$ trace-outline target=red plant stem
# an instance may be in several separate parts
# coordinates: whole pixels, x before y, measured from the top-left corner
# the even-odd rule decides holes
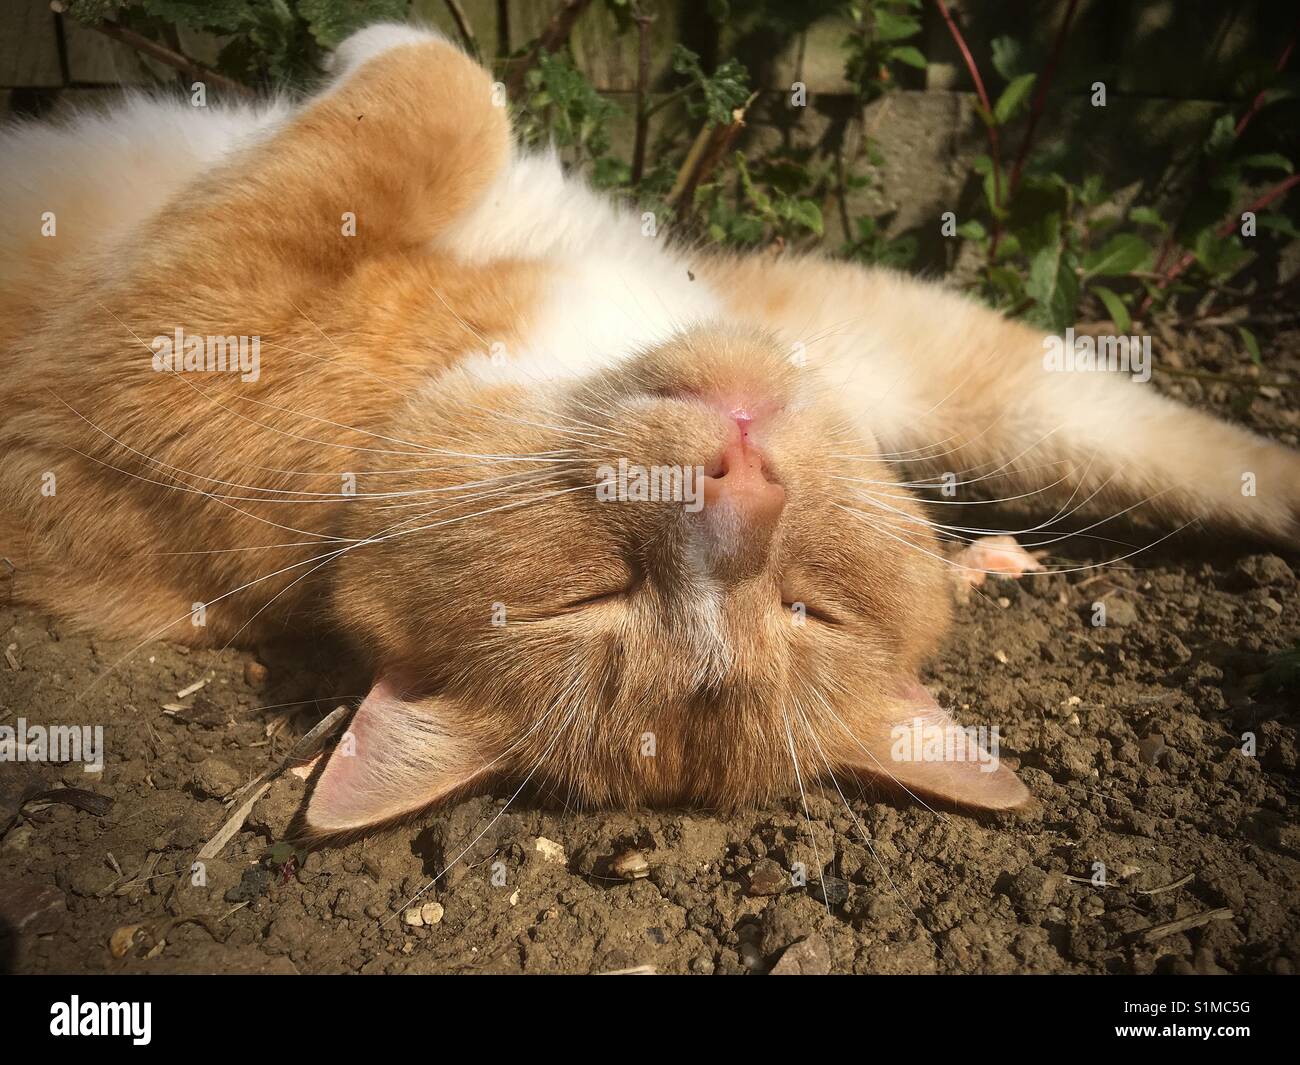
[[[1262,90],[1256,96],[1247,110],[1240,119],[1234,129],[1234,140],[1239,138],[1255,115],[1263,107],[1268,90]],[[1300,33],[1300,20],[1297,20],[1296,28],[1275,65],[1275,73],[1280,74],[1285,68],[1294,49],[1297,37]],[[1154,271],[1159,273],[1164,267],[1169,255],[1175,246],[1172,234],[1163,241],[1154,266]],[[1176,268],[1179,273],[1185,269],[1188,261],[1185,255]],[[1150,306],[1151,298],[1148,294],[1139,310],[1144,311]]]
[[[1215,232],[1217,236],[1224,237],[1236,227],[1239,214],[1259,211],[1287,193],[1292,188],[1300,183],[1300,174],[1294,174],[1260,196],[1240,212],[1224,221]],[[1187,252],[1165,275],[1157,284],[1157,288],[1164,289],[1193,263],[1196,257],[1194,252]],[[1150,303],[1149,295],[1140,308],[1144,311]]]
[[[1017,189],[1025,162],[1039,121],[1044,109],[1047,93],[1060,62],[1073,18],[1077,8],[1078,0],[1070,0],[1062,23],[1056,37],[1051,55],[1037,86],[1029,118],[1022,143],[1010,176],[1007,198],[1009,202]]]
[[[994,203],[1000,206],[1002,201],[1001,192],[1001,172],[999,142],[996,126],[992,122],[992,106],[973,57],[944,0],[934,0],[952,36],[962,55],[975,87],[981,103],[990,119],[986,124],[990,145],[994,184]]]
[[[1239,138],[1256,113],[1263,107],[1268,90],[1260,90],[1254,99],[1250,107],[1237,124],[1234,131],[1234,136]],[[1297,20],[1297,26],[1275,65],[1275,74],[1279,74],[1284,70],[1295,47],[1297,36],[1300,32],[1300,20]]]

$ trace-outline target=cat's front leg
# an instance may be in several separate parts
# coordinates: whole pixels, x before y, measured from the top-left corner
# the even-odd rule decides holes
[[[1151,380],[1152,364],[1144,347],[1118,372],[1108,372],[1097,362],[1083,368],[1053,358],[1060,342],[948,290],[897,274],[812,258],[754,258],[705,260],[697,269],[732,300],[735,312],[780,330],[803,360],[830,381],[829,397],[917,482],[964,491],[977,484],[990,495],[1039,500],[1044,508],[1155,515],[1170,524],[1199,521],[1300,547],[1300,453],[1160,395]]]

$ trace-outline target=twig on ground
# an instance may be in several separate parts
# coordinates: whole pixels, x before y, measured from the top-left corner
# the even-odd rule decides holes
[[[275,766],[261,775],[245,789],[246,798],[233,810],[215,834],[198,853],[196,860],[205,861],[216,857],[228,842],[242,827],[254,805],[270,787],[274,780],[294,763],[308,760],[317,754],[325,743],[342,724],[349,712],[346,706],[339,706],[296,742],[288,754]]]
[[[1225,907],[1204,911],[1194,915],[1158,924],[1141,931],[1137,935],[1142,942],[1149,943],[1165,937],[1205,925],[1213,921],[1232,919],[1235,915],[1231,909]]]

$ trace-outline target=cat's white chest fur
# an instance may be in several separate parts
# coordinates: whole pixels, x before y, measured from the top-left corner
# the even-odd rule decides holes
[[[721,303],[708,287],[689,273],[685,262],[666,249],[666,237],[654,220],[624,212],[578,182],[566,179],[553,155],[533,155],[513,159],[481,204],[438,238],[438,248],[478,264],[508,258],[543,260],[550,271],[544,296],[521,351],[492,350],[491,338],[486,338],[495,371],[534,380],[578,376],[608,366],[644,348],[660,343],[687,325],[722,314]]]

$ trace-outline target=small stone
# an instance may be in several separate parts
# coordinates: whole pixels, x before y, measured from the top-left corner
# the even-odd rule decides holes
[[[1003,596],[997,599],[996,601],[999,607],[1003,609],[1009,608],[1011,604],[1011,600],[1007,597]]]
[[[30,824],[22,824],[12,829],[4,837],[0,849],[6,852],[18,853],[26,850],[30,844],[34,834],[34,830]]]
[[[826,975],[830,973],[830,950],[825,941],[819,936],[811,935],[789,946],[775,965],[770,971],[770,975]]]
[[[812,879],[809,884],[809,891],[812,896],[830,906],[837,906],[841,904],[849,897],[849,884],[841,878],[827,875],[822,877]]]
[[[649,864],[643,855],[635,849],[630,849],[623,852],[615,858],[611,864],[611,870],[616,876],[629,880],[644,878],[649,875]]]
[[[18,879],[10,881],[0,881],[0,922],[10,933],[19,934],[45,935],[55,932],[66,916],[67,906],[64,893],[52,884],[41,886],[26,880]]]
[[[254,659],[244,663],[243,673],[245,682],[252,687],[258,688],[262,687],[267,683],[270,673],[269,668]]]
[[[1260,602],[1262,607],[1276,616],[1281,616],[1283,612],[1282,605],[1270,597],[1264,597]]]
[[[223,799],[231,795],[243,782],[242,775],[227,763],[215,757],[209,757],[204,759],[196,766],[192,776],[192,782],[197,792],[204,797]]]
[[[443,918],[445,911],[442,904],[435,902],[429,902],[420,907],[419,915],[425,927],[430,927],[438,924]]]
[[[1006,652],[1002,648],[994,651],[993,656],[999,663],[1006,664],[1009,662],[1009,658]]]
[[[1234,572],[1240,583],[1248,587],[1262,587],[1281,584],[1290,584],[1295,580],[1295,576],[1289,565],[1280,557],[1270,554],[1248,556],[1237,561]]]
[[[403,912],[403,923],[410,927],[419,928],[424,926],[424,922],[421,907],[412,907]]]
[[[1106,613],[1105,617],[1106,625],[1111,626],[1125,627],[1137,623],[1138,615],[1135,606],[1127,599],[1115,597],[1105,600]]]
[[[748,886],[748,893],[752,896],[768,896],[780,894],[790,886],[790,879],[785,870],[773,860],[764,858],[750,865],[745,873]]]
[[[228,903],[252,902],[264,895],[270,886],[272,878],[271,872],[264,867],[258,866],[245,870],[238,885],[231,888],[225,893],[224,898]]]
[[[534,839],[533,847],[535,853],[539,855],[544,862],[562,865],[567,865],[567,855],[563,845],[547,838],[539,836]]]
[[[1153,733],[1139,742],[1139,754],[1142,761],[1149,765],[1156,765],[1167,756],[1169,749],[1166,745],[1163,736],[1158,733]]]

